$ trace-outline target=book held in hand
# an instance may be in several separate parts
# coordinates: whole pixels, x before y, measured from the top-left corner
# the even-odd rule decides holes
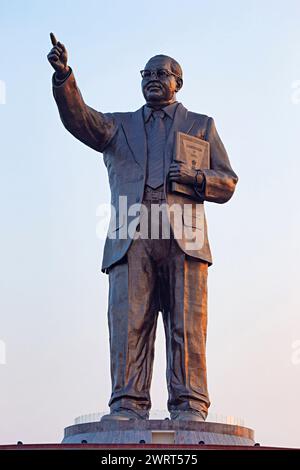
[[[175,158],[184,162],[190,167],[194,169],[209,169],[210,151],[209,143],[199,137],[192,136],[181,132],[176,132],[175,154]],[[183,194],[187,196],[195,197],[195,192],[193,186],[177,182],[171,182],[171,191],[174,192]]]

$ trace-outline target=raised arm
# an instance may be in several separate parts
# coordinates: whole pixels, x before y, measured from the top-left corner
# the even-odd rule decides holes
[[[95,150],[102,152],[114,135],[116,131],[116,126],[112,115],[99,112],[86,105],[78,88],[72,70],[68,65],[68,56],[66,48],[61,42],[57,41],[53,33],[51,33],[50,37],[53,46],[47,57],[49,62],[55,70],[53,77],[53,92],[59,111],[61,119],[66,129],[78,139]]]

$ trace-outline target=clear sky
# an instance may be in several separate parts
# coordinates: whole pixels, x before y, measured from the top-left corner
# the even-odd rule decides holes
[[[2,96],[0,107],[0,209],[1,213],[0,380],[0,443],[31,442],[60,442],[65,426],[70,425],[77,415],[106,410],[110,391],[107,315],[107,276],[100,272],[103,243],[96,235],[98,205],[110,200],[107,176],[101,156],[74,139],[62,126],[51,92],[51,68],[46,59],[50,47],[49,32],[53,31],[69,50],[69,60],[86,101],[100,111],[124,111],[137,109],[143,104],[139,73],[149,57],[159,53],[171,55],[181,63],[184,71],[184,86],[178,97],[189,110],[213,116],[234,168],[240,178],[234,198],[227,205],[206,204],[214,263],[209,272],[208,380],[213,413],[237,416],[256,431],[256,440],[267,445],[300,446],[300,320],[299,281],[300,277],[299,164],[300,132],[300,1],[254,0],[245,2],[230,0],[142,1],[46,0],[0,0],[0,76]],[[159,324],[152,391],[153,409],[166,409],[165,358],[163,330]]]

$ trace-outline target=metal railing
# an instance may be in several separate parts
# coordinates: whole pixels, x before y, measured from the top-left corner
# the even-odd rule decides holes
[[[206,421],[211,422],[233,425],[244,426],[244,419],[230,415],[226,415],[215,413],[209,413]],[[82,415],[75,418],[75,424],[81,424],[91,422],[99,422],[102,416],[109,413],[109,411],[104,412],[99,412]],[[169,418],[169,413],[165,410],[154,410],[150,412],[150,419],[157,420],[163,420]]]

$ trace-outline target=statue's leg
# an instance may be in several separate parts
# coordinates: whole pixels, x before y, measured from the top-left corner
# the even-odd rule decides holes
[[[154,352],[154,344],[158,312],[156,280],[156,273],[151,259],[149,255],[149,240],[136,239],[132,244],[123,262],[116,265],[109,271],[109,308],[108,312],[110,339],[112,394],[109,404],[112,414],[127,414],[133,418],[148,419],[151,405],[149,389],[151,383]]]
[[[168,407],[172,419],[186,419],[205,420],[208,408],[210,404],[207,387],[206,358],[207,305],[207,278],[208,264],[187,256],[180,249],[174,240],[168,260],[164,283],[168,283],[167,296],[164,300],[164,309],[163,314],[166,337],[167,351],[167,379],[169,396]]]

